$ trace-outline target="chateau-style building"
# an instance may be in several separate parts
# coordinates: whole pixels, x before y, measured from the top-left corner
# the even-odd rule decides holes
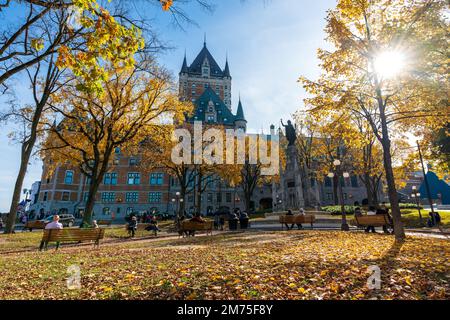
[[[112,171],[106,174],[97,194],[94,209],[95,217],[108,218],[113,211],[118,219],[130,212],[143,211],[176,212],[180,200],[177,195],[179,189],[178,180],[163,172],[141,172],[138,168],[139,155],[132,157],[124,157],[118,152],[115,156],[116,162]],[[233,112],[231,93],[232,79],[228,62],[226,60],[223,70],[219,65],[209,51],[205,42],[201,51],[189,66],[185,55],[179,75],[179,95],[181,100],[190,101],[194,104],[195,110],[189,122],[198,121],[223,125],[228,128],[239,128],[245,131],[247,123],[242,102],[238,101],[235,112]],[[38,201],[29,208],[37,215],[45,214],[70,213],[79,216],[84,210],[88,192],[88,178],[76,169],[63,166],[58,167],[50,178],[47,178],[47,169],[44,164],[40,187]],[[202,195],[201,213],[211,213],[220,207],[239,208],[243,209],[244,205],[240,191],[232,188],[222,181],[212,181]],[[255,203],[259,203],[260,199],[266,197],[268,202],[271,196],[271,190],[255,191]],[[195,195],[191,193],[184,200],[187,212],[193,212]]]
[[[163,172],[141,172],[138,167],[139,155],[132,157],[124,157],[119,150],[115,156],[116,161],[112,170],[106,174],[97,194],[94,214],[96,218],[109,218],[114,211],[116,217],[120,218],[131,212],[152,211],[175,213],[180,203],[177,194],[180,190],[177,179]],[[227,128],[242,129],[246,132],[247,122],[244,113],[244,108],[240,98],[234,111],[231,92],[232,78],[227,60],[222,69],[209,51],[205,42],[202,49],[189,66],[185,55],[179,75],[179,96],[181,100],[193,102],[195,109],[188,122],[200,121],[207,123],[220,124]],[[47,169],[44,164],[37,201],[28,209],[36,215],[63,213],[69,213],[79,216],[84,212],[88,191],[88,178],[75,168],[69,168],[62,165],[57,168],[51,177],[47,179]],[[311,181],[309,191],[299,173],[296,183],[288,176],[281,178],[282,183],[257,187],[253,196],[251,207],[255,209],[269,209],[280,210],[308,206],[304,199],[316,197],[315,203],[323,205],[334,204],[332,186],[327,179],[322,183]],[[201,213],[211,213],[223,207],[244,209],[245,206],[241,190],[230,186],[223,181],[212,181],[202,194],[201,205]],[[365,197],[365,190],[358,178],[355,177],[343,184],[345,202],[352,205],[354,201],[362,201]],[[195,193],[187,194],[184,200],[186,211],[193,213]]]

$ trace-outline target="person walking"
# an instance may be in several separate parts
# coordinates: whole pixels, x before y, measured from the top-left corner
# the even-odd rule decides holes
[[[129,235],[133,238],[137,229],[137,224],[138,224],[136,216],[132,216],[130,221],[128,225],[128,231]]]

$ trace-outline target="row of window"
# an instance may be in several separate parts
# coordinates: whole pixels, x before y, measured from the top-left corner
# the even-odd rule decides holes
[[[61,193],[61,199],[59,200],[64,201],[70,201],[70,193],[69,191],[65,191]],[[44,202],[48,200],[48,192],[46,192],[48,191],[44,192],[42,200]]]
[[[101,199],[103,203],[112,203],[116,202],[116,193],[114,192],[102,192],[101,195]],[[148,195],[148,202],[151,203],[161,203],[162,199],[162,192],[149,192]],[[126,192],[125,197],[125,202],[128,203],[135,203],[139,202],[139,192]],[[87,192],[86,195],[88,194]]]
[[[101,192],[101,201],[104,203],[114,203],[117,201],[115,192]],[[125,203],[139,203],[139,192],[125,192]],[[148,203],[162,203],[162,192],[148,192]],[[61,193],[61,201],[70,201],[70,191],[65,191]],[[232,193],[225,193],[225,200],[228,204],[232,202]],[[213,202],[214,198],[214,193],[207,193],[207,202]],[[222,193],[216,193],[216,202],[221,203],[223,199]],[[43,197],[44,202],[48,200],[48,192],[44,192]],[[187,200],[190,202],[194,202],[194,195],[189,195]],[[83,200],[87,201],[89,193],[85,191],[84,195]]]
[[[197,87],[197,83],[196,85],[195,83],[191,85],[192,89],[195,89]],[[206,83],[204,84],[204,88],[207,88],[209,85],[210,84]],[[216,84],[216,89],[219,90],[220,86]],[[228,87],[226,84],[224,87],[225,90],[229,88]]]
[[[232,193],[225,193],[225,200],[227,203],[231,203],[232,201]],[[223,200],[222,193],[216,193],[216,201],[217,203],[221,203]],[[213,202],[214,200],[214,193],[207,193],[207,202]],[[187,202],[194,202],[194,197],[193,195],[189,195],[187,200],[189,201]]]
[[[110,173],[106,173],[104,176],[103,183],[105,185],[117,185],[118,181],[118,174],[114,172]],[[127,180],[127,185],[139,185],[141,181],[141,173],[128,173]],[[151,173],[149,183],[156,186],[163,184],[163,177],[164,177],[163,173]],[[73,184],[73,171],[67,169],[65,175],[64,184]],[[91,183],[89,177],[86,182],[87,184]]]
[[[103,215],[111,215],[111,211],[112,212],[110,207],[103,207],[102,212]],[[128,207],[126,210],[126,215],[130,214],[134,212],[134,208],[132,207]],[[117,214],[119,215],[121,213],[121,209],[120,207],[116,209]]]

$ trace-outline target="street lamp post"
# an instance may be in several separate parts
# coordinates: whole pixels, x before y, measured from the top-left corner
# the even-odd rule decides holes
[[[419,215],[420,222],[421,224],[423,223],[422,216],[420,208],[420,198],[421,194],[417,191],[417,187],[415,186],[412,187],[412,192],[411,197],[416,200],[417,207]]]
[[[175,214],[177,214],[175,207],[175,204],[176,200],[177,199],[173,198],[171,199],[173,208],[174,208]]]
[[[180,205],[179,212],[178,213],[180,217],[183,213],[184,215],[184,211],[182,214],[181,212],[181,205],[184,201],[184,199],[182,198],[179,199]]]
[[[179,216],[180,216],[180,202],[181,204],[184,200],[185,199],[181,199],[180,196],[181,195],[180,192],[177,191],[175,194],[176,198],[177,199],[173,198],[172,201],[175,205],[175,201],[176,203],[176,215]]]
[[[344,231],[349,231],[349,226],[347,222],[345,208],[344,200],[343,195],[343,191],[342,186],[340,182],[340,178],[341,176],[344,178],[349,178],[350,176],[348,172],[342,172],[341,164],[340,160],[336,159],[333,163],[334,169],[335,172],[330,172],[328,175],[329,178],[334,178],[335,174],[338,178],[338,186],[341,210],[342,215],[341,230]]]

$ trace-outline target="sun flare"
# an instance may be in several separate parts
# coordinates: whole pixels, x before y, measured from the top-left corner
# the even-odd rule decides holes
[[[374,67],[376,72],[381,78],[386,79],[392,78],[399,74],[403,70],[405,66],[406,59],[405,55],[401,52],[397,51],[386,51],[381,53],[375,58]]]

